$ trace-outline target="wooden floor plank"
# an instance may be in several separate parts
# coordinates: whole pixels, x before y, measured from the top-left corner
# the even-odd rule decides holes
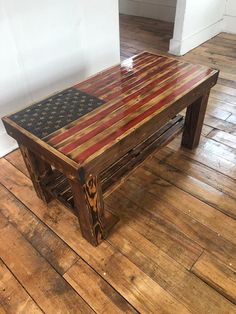
[[[236,239],[233,235],[235,232],[235,221],[231,218],[225,215],[219,211],[196,198],[166,181],[156,176],[147,169],[143,167],[137,170],[132,177],[135,182],[145,183],[143,188],[143,192],[148,191],[157,197],[163,200],[185,213],[189,215],[207,227],[208,227],[217,233],[222,235],[226,239],[235,243]]]
[[[226,194],[231,196],[232,198],[236,199],[235,181],[229,177],[221,173],[206,166],[200,162],[194,160],[188,156],[185,155],[181,150],[177,152],[173,150],[168,147],[165,147],[159,151],[155,154],[155,158],[156,158],[161,162],[165,163],[174,167],[178,169],[184,173],[184,174],[189,175],[209,185]]]
[[[57,201],[52,201],[48,207],[38,198],[33,190],[31,180],[4,159],[0,159],[0,166],[4,168],[3,176],[0,180],[2,184],[14,194],[18,199],[28,207],[46,224],[85,260],[111,285],[121,294],[125,297],[130,304],[139,311],[155,313],[157,311],[160,313],[172,313],[176,310],[180,313],[189,313],[186,307],[174,298],[131,262],[124,256],[117,251],[105,241],[98,247],[89,246],[87,241],[83,239],[80,232],[77,218],[66,208]]]
[[[168,144],[168,147],[177,152],[180,151],[185,155],[196,161],[198,161],[212,169],[213,169],[223,174],[228,176],[233,179],[236,179],[236,166],[234,162],[227,160],[224,158],[220,156],[214,154],[214,151],[209,151],[203,147],[201,146],[192,151],[181,147],[181,138],[177,138]]]
[[[200,280],[169,257],[141,235],[125,225],[120,224],[116,229],[109,239],[110,244],[111,243],[125,255],[136,265],[155,280],[158,283],[177,299],[184,303],[192,313],[205,313],[209,310],[209,313],[228,313],[234,310],[233,305],[225,300],[221,295]]]
[[[231,104],[227,102],[222,99],[220,100],[215,98],[211,96],[210,96],[208,104],[208,108],[209,106],[212,107],[219,108],[231,113],[231,114],[235,114],[236,112],[236,106]],[[236,84],[236,82],[234,81],[232,82],[235,82],[235,86]]]
[[[17,149],[3,158],[5,158],[7,160],[27,176],[29,177],[29,175],[23,159],[23,158],[19,149]]]
[[[183,173],[175,167],[167,164],[154,158],[152,158],[149,162],[145,164],[146,168],[154,174],[170,183],[191,195],[197,198],[203,202],[219,210],[234,219],[236,219],[236,200],[226,194],[215,188],[189,175]],[[236,238],[236,231],[235,233],[235,240]],[[235,225],[236,228],[236,222]]]
[[[219,292],[236,305],[236,272],[231,269],[211,255],[207,253],[203,253],[203,254],[192,268],[192,272]]]
[[[63,241],[50,230],[34,215],[21,203],[5,188],[0,184],[0,194],[1,204],[0,213],[6,217],[11,223],[27,240],[59,273],[63,275],[78,259],[77,254],[70,249]]]
[[[227,110],[219,109],[217,106],[217,108],[213,106],[211,106],[209,105],[207,109],[207,114],[208,114],[218,119],[225,120],[231,116],[231,112],[225,111]]]
[[[192,269],[187,265],[185,265],[179,255],[182,256],[184,252],[180,250],[177,245],[176,252],[172,247],[170,250],[166,250],[162,243],[162,239],[156,231],[164,225],[172,225],[176,227],[172,232],[172,237],[176,238],[175,233],[179,234],[179,233],[183,234],[191,240],[192,246],[189,246],[188,250],[190,255],[194,256],[193,253],[196,248],[196,244],[201,247],[197,250],[201,255],[203,248],[209,251],[227,264],[236,265],[236,247],[232,242],[227,240],[218,233],[205,226],[197,220],[193,218],[189,212],[185,213],[166,202],[151,193],[142,186],[142,184],[137,184],[137,180],[131,180],[125,186],[120,188],[116,193],[110,196],[106,201],[106,203],[114,213],[122,218],[121,223],[127,225],[141,234],[151,242],[187,269]]]
[[[218,142],[226,145],[232,148],[236,149],[236,135],[233,135],[222,131],[216,130],[214,130],[208,134],[207,137],[212,139]]]
[[[80,258],[63,276],[70,284],[97,313],[137,313],[134,308],[131,307],[124,298],[120,295],[103,279],[90,267],[82,260]]]
[[[227,118],[227,121],[231,123],[236,124],[236,114],[232,114],[231,116]]]
[[[92,313],[92,311],[85,302],[71,287],[46,261],[13,226],[1,213],[0,216],[0,255],[4,263],[8,266],[10,270],[25,289],[45,313],[69,313],[73,312],[82,313]],[[9,251],[9,245],[11,248]]]
[[[205,125],[209,126],[213,128],[221,130],[229,133],[236,134],[236,125],[232,124],[231,122],[219,119],[216,118],[212,116],[207,114],[204,121]]]
[[[183,233],[174,224],[167,220],[166,220],[161,216],[152,214],[155,210],[158,214],[159,207],[164,206],[161,204],[149,203],[147,197],[145,197],[145,205],[139,200],[135,203],[130,202],[128,197],[132,198],[134,194],[129,190],[130,184],[129,186],[120,188],[119,191],[109,196],[106,202],[112,212],[121,218],[121,224],[129,225],[134,230],[141,234],[180,264],[187,269],[191,269],[192,266],[201,254],[202,252],[202,248]],[[140,198],[144,199],[145,193],[142,193]],[[152,208],[153,212],[148,211],[150,205]]]
[[[24,289],[9,270],[0,259],[0,309],[2,308],[2,312],[0,311],[0,313],[6,313],[11,314],[20,313],[18,314],[29,313],[43,313],[39,307]]]

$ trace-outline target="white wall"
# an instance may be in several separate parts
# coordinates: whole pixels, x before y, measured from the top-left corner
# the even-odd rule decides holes
[[[119,0],[120,9],[120,13],[125,14],[139,16],[147,17],[161,20],[170,22],[174,22],[176,3],[177,0]]]
[[[223,27],[223,31],[225,32],[232,33],[236,34],[236,0],[226,0],[225,14],[224,16]]]
[[[192,49],[221,32],[222,28],[223,17],[225,8],[225,0],[177,0],[176,18],[173,38],[170,43],[170,52],[177,55],[181,55]]]
[[[70,86],[84,78],[100,70],[119,62],[119,32],[118,9],[118,0],[32,0],[0,0],[0,68],[1,72],[0,79],[0,117],[15,111],[60,90]],[[0,127],[0,157],[16,147],[16,142],[6,135],[4,128],[1,122]]]

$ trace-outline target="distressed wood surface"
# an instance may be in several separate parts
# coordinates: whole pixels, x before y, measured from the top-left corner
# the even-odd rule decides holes
[[[236,274],[234,270],[230,269],[230,264],[228,268],[224,263],[223,263],[218,260],[210,254],[204,253],[193,266],[192,271],[195,274],[209,285],[219,292],[236,305]]]
[[[235,312],[235,279],[236,264],[235,221],[230,215],[234,212],[236,169],[234,138],[236,131],[235,125],[236,55],[236,36],[223,33],[180,58],[192,62],[204,64],[221,70],[218,82],[210,96],[199,147],[191,151],[181,146],[181,136],[177,137],[151,159],[147,160],[118,190],[105,199],[105,208],[121,218],[108,239],[97,248],[91,246],[82,238],[77,218],[61,204],[54,199],[48,206],[37,197],[20,153],[19,149],[0,160],[0,212],[1,218],[0,241],[0,313],[36,313],[41,311],[47,313],[74,313],[90,311],[98,313],[132,313],[136,311],[143,313],[203,313],[230,314]],[[172,24],[138,17],[121,16],[121,54],[124,59],[147,49],[156,53],[167,55],[168,41],[172,36]],[[65,170],[73,180],[73,164]],[[38,278],[42,271],[44,276]]]
[[[9,270],[4,263],[0,259],[0,313],[17,313],[21,314],[26,313],[33,313],[37,314],[43,313],[35,302],[29,295],[19,282]]]

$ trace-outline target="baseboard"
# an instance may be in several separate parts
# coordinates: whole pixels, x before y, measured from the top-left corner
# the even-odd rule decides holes
[[[147,2],[143,2],[132,0],[119,0],[119,7],[120,13],[129,15],[140,16],[170,22],[174,22],[175,17],[175,13],[176,7],[173,5],[171,5],[171,1],[165,4],[165,2],[157,3]]]
[[[184,55],[184,54],[200,45],[213,37],[222,32],[222,26],[223,20],[219,20],[219,21],[203,29],[198,32],[191,35],[181,41],[179,40],[175,40],[173,37],[170,41],[170,44],[169,53],[176,55]]]
[[[236,34],[236,16],[233,16],[225,15],[223,19],[223,30],[221,31],[228,33]]]
[[[0,157],[2,157],[6,155],[17,148],[18,146],[17,142],[12,138],[9,136],[8,136],[6,132],[2,132],[1,134],[0,132]]]

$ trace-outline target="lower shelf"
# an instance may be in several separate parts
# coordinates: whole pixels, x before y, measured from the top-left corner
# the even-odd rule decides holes
[[[135,169],[150,155],[155,151],[166,145],[183,130],[184,120],[182,116],[178,115],[172,119],[164,126],[153,134],[143,142],[131,150],[108,168],[103,171],[100,175],[102,186],[102,190],[105,196],[107,195],[122,183],[127,176]],[[72,193],[69,182],[65,176],[59,170],[54,169],[52,174],[44,180],[43,185],[52,196],[57,199],[73,211],[74,209],[74,202]]]

